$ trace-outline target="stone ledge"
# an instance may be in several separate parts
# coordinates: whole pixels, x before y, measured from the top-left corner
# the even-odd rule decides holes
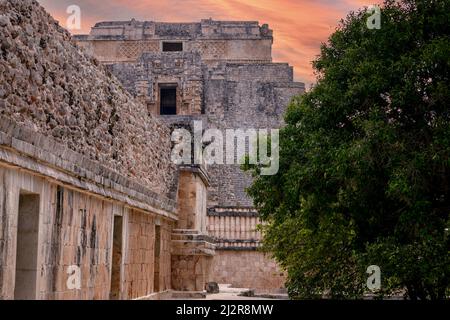
[[[217,246],[216,249],[216,251],[256,251],[260,248],[258,247],[252,247],[254,246],[244,247],[231,246],[225,247],[221,246]]]
[[[252,207],[210,207],[207,211],[207,216],[219,216],[227,217],[225,216],[232,217],[259,217],[259,213]]]
[[[168,300],[172,298],[173,292],[172,290],[164,290],[166,291],[155,292],[145,296],[139,297],[132,300]]]
[[[218,237],[214,238],[216,245],[216,250],[229,250],[240,251],[244,250],[251,251],[257,250],[261,247],[261,243],[260,240],[254,239],[231,239],[217,238]]]
[[[176,240],[195,241],[206,241],[206,242],[214,244],[215,243],[215,239],[211,236],[210,235],[201,233],[196,230],[188,229],[174,229],[172,233],[172,240]]]
[[[196,230],[179,229],[175,229],[171,236],[171,240],[172,246],[171,251],[172,255],[203,255],[212,256],[215,254],[215,250],[216,246],[213,239],[210,236],[200,233]]]
[[[72,150],[51,138],[21,125],[6,117],[0,116],[0,147],[2,147],[0,160],[55,179],[64,178],[63,182],[68,183],[76,187],[127,203],[132,206],[169,216],[176,219],[176,205],[175,201],[159,195],[142,185]]]

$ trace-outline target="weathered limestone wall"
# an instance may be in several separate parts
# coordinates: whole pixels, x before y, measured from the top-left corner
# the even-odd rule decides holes
[[[150,214],[127,209],[122,205],[80,192],[74,189],[60,186],[45,179],[2,164],[0,168],[0,247],[1,256],[0,263],[0,299],[14,299],[16,252],[25,249],[16,247],[18,232],[17,228],[19,199],[21,192],[31,193],[39,196],[39,234],[37,246],[38,252],[36,259],[37,268],[36,299],[109,299],[112,251],[112,218],[114,214],[122,215],[127,222],[124,226],[124,244],[122,294],[123,299],[137,298],[153,293],[154,247],[155,217]],[[170,243],[171,223],[161,220],[162,232],[160,270],[160,292],[170,288]],[[71,289],[67,287],[69,266],[78,266],[81,272],[81,289]]]
[[[211,280],[211,266],[214,260],[212,256],[188,254],[190,255],[172,255],[172,284],[173,288],[179,291],[201,292],[205,290],[205,284]]]
[[[284,287],[285,278],[282,272],[274,260],[262,252],[258,250],[262,238],[260,231],[256,228],[260,224],[260,220],[257,211],[251,207],[245,208],[229,207],[227,208],[219,207],[208,209],[208,232],[214,239],[216,243],[216,254],[213,259],[212,270],[212,281],[229,284],[235,287],[260,289],[262,291],[275,291]]]
[[[36,297],[42,299],[107,299],[109,292],[108,268],[110,255],[109,241],[112,212],[112,205],[66,188],[59,187],[43,179],[15,169],[1,165],[0,170],[0,191],[1,235],[0,286],[2,299],[13,299],[14,295],[16,268],[16,251],[24,248],[16,248],[19,198],[21,190],[35,194],[40,196],[39,219],[39,237],[37,263],[38,268],[37,273]],[[68,277],[67,268],[71,265],[78,265],[81,269],[81,290],[69,290],[66,285]]]
[[[101,163],[121,174],[141,183],[160,195],[168,195],[174,179],[175,168],[170,160],[170,133],[167,127],[148,113],[146,106],[139,103],[124,89],[117,79],[111,76],[95,58],[85,55],[83,51],[72,42],[70,34],[62,28],[57,23],[36,1],[28,0],[0,1],[0,115],[6,116],[39,132],[52,136],[73,150]]]
[[[272,259],[263,253],[258,251],[236,250],[216,250],[216,255],[214,256],[211,274],[214,281],[219,283],[230,284],[234,287],[258,289],[258,291],[262,291],[272,292],[284,288],[285,277]]]
[[[160,249],[161,255],[159,261],[159,291],[165,291],[171,289],[171,265],[170,244],[171,240],[172,224],[161,220],[151,215],[133,210],[128,214],[128,226],[124,256],[124,274],[123,291],[124,295],[121,299],[133,299],[147,296],[155,292],[154,288],[155,256],[155,226],[159,225],[161,229],[161,236]]]
[[[212,238],[207,235],[206,199],[207,193],[208,177],[202,167],[180,166],[179,178],[178,205],[179,219],[176,224],[176,229],[173,230],[171,247],[171,253],[172,273],[171,277],[172,289],[179,291],[204,291],[206,283],[210,281],[210,274],[213,257],[215,253],[215,245]]]

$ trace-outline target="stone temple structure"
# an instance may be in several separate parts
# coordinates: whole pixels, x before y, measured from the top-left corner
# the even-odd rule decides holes
[[[245,287],[271,291],[283,287],[284,278],[274,261],[259,251],[261,236],[257,230],[258,214],[244,190],[252,180],[235,164],[174,164],[171,160],[171,130],[181,127],[192,131],[196,120],[205,129],[268,129],[281,127],[283,113],[292,96],[303,93],[304,85],[293,81],[293,69],[288,64],[271,62],[272,32],[267,25],[249,22],[203,20],[195,23],[169,23],[129,21],[96,23],[89,35],[71,37],[35,0],[0,1],[0,172],[0,299],[160,299],[201,293],[208,282],[229,283],[236,287]]]

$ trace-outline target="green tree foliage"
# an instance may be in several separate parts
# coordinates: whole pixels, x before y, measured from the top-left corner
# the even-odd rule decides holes
[[[382,285],[380,296],[396,291],[403,292],[411,299],[441,299],[449,294],[450,264],[449,218],[450,206],[450,6],[449,0],[435,1],[385,1],[382,7],[381,29],[368,29],[366,23],[370,13],[363,11],[350,13],[322,47],[320,55],[313,64],[318,78],[316,86],[306,94],[293,100],[285,117],[286,126],[280,131],[280,170],[276,176],[259,176],[257,167],[245,165],[244,169],[253,172],[256,180],[248,190],[263,219],[264,245],[287,271],[289,294],[295,298],[313,298],[327,295],[336,298],[360,298],[366,291],[366,268],[370,265],[380,265]]]

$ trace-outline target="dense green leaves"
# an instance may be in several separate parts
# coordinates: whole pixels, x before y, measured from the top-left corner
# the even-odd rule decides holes
[[[344,298],[359,297],[365,292],[366,268],[370,265],[379,265],[382,273],[381,294],[404,292],[412,299],[440,299],[449,294],[450,278],[450,242],[448,233],[450,206],[450,28],[450,1],[385,1],[382,11],[381,30],[366,28],[367,12],[351,13],[322,47],[320,56],[314,63],[318,78],[317,84],[310,92],[293,100],[285,116],[286,126],[280,131],[280,170],[275,176],[259,176],[257,168],[246,166],[255,176],[255,183],[248,189],[264,221],[265,246],[288,272],[288,288],[292,297],[319,297],[325,295]]]

